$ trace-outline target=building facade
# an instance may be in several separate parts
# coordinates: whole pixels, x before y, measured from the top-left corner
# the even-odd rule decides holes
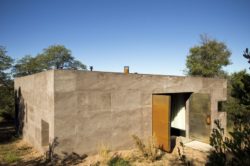
[[[226,100],[227,86],[227,81],[223,79],[192,77],[138,74],[133,74],[102,72],[62,70],[52,70],[14,79],[18,109],[22,114],[22,118],[23,138],[30,143],[37,149],[44,152],[53,139],[57,136],[59,144],[57,151],[61,151],[81,153],[93,153],[97,152],[99,144],[104,144],[108,146],[113,150],[130,148],[134,144],[131,135],[136,135],[142,138],[146,138],[155,134],[159,143],[167,152],[168,150],[170,137],[174,135],[187,137],[191,140],[199,140],[203,142],[208,142],[211,130],[214,126],[213,121],[217,119],[221,120],[222,126],[226,127],[226,112],[218,112],[218,102]]]

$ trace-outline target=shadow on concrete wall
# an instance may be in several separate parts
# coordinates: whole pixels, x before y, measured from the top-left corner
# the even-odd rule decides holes
[[[15,128],[16,134],[18,137],[22,136],[23,132],[24,125],[25,109],[24,99],[22,95],[21,89],[19,86],[18,90],[15,90]]]

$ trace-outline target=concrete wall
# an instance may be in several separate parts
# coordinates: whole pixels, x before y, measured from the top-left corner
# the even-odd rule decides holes
[[[49,126],[49,136],[51,141],[54,137],[54,71],[47,71],[49,72],[44,72],[33,75],[23,77],[15,79],[15,90],[21,98],[20,97],[19,106],[20,111],[24,111],[23,118],[24,127],[23,130],[23,138],[27,141],[34,145],[38,150],[42,151],[48,146],[42,146],[42,141],[48,142],[46,140],[42,140],[42,132],[46,135],[46,130],[42,131],[42,121],[48,122]]]
[[[217,102],[226,100],[226,89],[227,85],[226,80],[194,77],[182,77],[154,75],[131,74],[98,72],[59,70],[53,70],[15,79],[15,89],[21,91],[24,110],[24,139],[33,144],[37,149],[43,151],[45,146],[41,145],[47,143],[46,139],[42,140],[42,133],[46,133],[49,128],[49,141],[51,142],[54,137],[58,137],[59,145],[56,151],[74,151],[78,153],[92,153],[96,152],[102,143],[113,149],[121,149],[133,146],[131,135],[134,134],[140,137],[145,138],[151,136],[152,130],[152,94],[163,93],[208,93],[211,97],[211,117],[212,121],[216,118],[221,118],[223,125],[226,125],[226,113],[218,113]],[[186,115],[186,131],[189,131],[188,120],[189,111],[185,109]],[[215,127],[212,122],[211,128]]]
[[[85,71],[64,71],[56,70],[54,73],[54,84],[55,90],[54,95],[55,107],[55,123],[54,127],[55,131],[55,135],[59,138],[60,145],[57,151],[74,151],[78,153],[92,153],[97,151],[100,144],[104,144],[113,149],[119,149],[131,147],[133,144],[131,137],[132,133],[143,138],[151,137],[152,129],[152,94],[157,93],[181,93],[185,92],[204,93],[210,94],[211,98],[211,115],[212,121],[218,117],[224,117],[225,113],[217,113],[217,101],[226,100],[226,80],[220,79],[203,78],[195,77],[180,77],[152,75],[130,74],[126,75],[122,73],[89,72]],[[224,118],[222,124],[226,124]],[[214,127],[212,122],[211,127]]]

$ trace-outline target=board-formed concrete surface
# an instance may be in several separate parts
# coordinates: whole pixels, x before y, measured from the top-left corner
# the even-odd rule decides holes
[[[76,71],[68,70],[52,70],[36,74],[15,79],[15,90],[20,90],[25,108],[24,133],[24,139],[32,143],[38,150],[46,150],[46,139],[49,138],[49,142],[58,136],[59,145],[56,150],[59,152],[64,151],[82,153],[95,153],[100,145],[104,144],[115,150],[127,148],[133,146],[133,141],[130,135],[136,135],[142,138],[147,138],[152,135],[152,94],[194,93],[207,94],[210,96],[210,112],[212,122],[218,118],[222,121],[222,125],[226,126],[226,114],[223,112],[218,112],[218,101],[226,101],[227,83],[225,79],[218,79],[195,77],[186,77],[155,75],[114,73],[106,72]],[[186,136],[189,137],[189,119],[189,111],[187,108],[185,121],[186,125]],[[208,126],[211,130],[215,125],[212,123]]]
[[[47,71],[49,72],[44,72],[24,77],[15,79],[15,89],[16,97],[20,97],[19,106],[22,110],[24,115],[22,120],[24,124],[23,131],[23,138],[33,145],[37,149],[42,152],[44,149],[42,145],[42,130],[41,128],[43,121],[49,123],[49,132],[48,134],[51,139],[54,138],[54,80],[54,71]]]

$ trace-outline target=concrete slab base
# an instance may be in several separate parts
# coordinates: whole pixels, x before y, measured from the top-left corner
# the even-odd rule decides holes
[[[197,141],[190,141],[192,142],[185,143],[183,144],[187,147],[188,147],[204,152],[208,152],[212,150],[212,146],[208,144]]]

